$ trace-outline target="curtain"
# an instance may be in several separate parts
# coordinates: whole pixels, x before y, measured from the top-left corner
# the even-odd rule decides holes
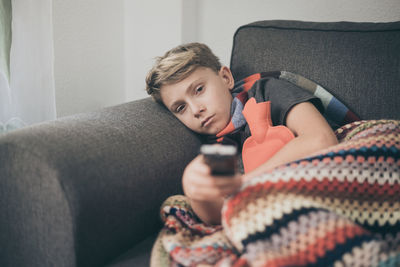
[[[0,132],[5,132],[31,124],[54,119],[56,118],[53,60],[54,60],[53,51],[52,0],[1,0],[3,9],[7,15],[2,17],[4,21],[11,21],[11,23],[4,23],[1,35],[5,45],[1,47],[5,52],[1,54],[3,64],[1,65],[0,74],[0,121],[3,127],[0,127]],[[7,41],[6,35],[6,31],[10,31],[11,41]],[[8,24],[11,28],[7,29]]]
[[[4,123],[10,116],[10,105],[11,103],[9,83],[10,73],[9,75],[10,70],[9,65],[10,58],[9,57],[10,53],[11,41],[11,0],[0,0],[0,133],[5,131],[5,127]]]

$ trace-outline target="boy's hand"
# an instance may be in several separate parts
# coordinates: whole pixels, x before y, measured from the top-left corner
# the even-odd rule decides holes
[[[199,155],[188,164],[184,172],[182,180],[183,189],[186,196],[193,200],[200,201],[213,201],[221,199],[221,197],[225,197],[238,191],[242,183],[241,175],[237,174],[233,176],[212,176],[211,171],[209,167],[204,161],[204,155]]]

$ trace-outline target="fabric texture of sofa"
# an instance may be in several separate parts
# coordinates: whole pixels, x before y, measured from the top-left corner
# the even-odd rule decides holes
[[[93,112],[62,118],[28,127],[0,136],[0,262],[0,266],[148,266],[153,242],[160,228],[159,209],[162,202],[170,195],[182,193],[180,181],[184,167],[199,152],[200,138],[189,131],[161,106],[147,98]],[[235,33],[230,64],[236,80],[256,72],[282,70],[302,75],[322,85],[363,119],[400,119],[400,29],[400,22],[381,23],[274,21],[260,21],[240,27]]]

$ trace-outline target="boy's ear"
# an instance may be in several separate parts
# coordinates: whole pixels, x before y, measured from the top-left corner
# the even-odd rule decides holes
[[[234,79],[232,74],[230,68],[226,66],[222,66],[219,73],[221,77],[228,86],[229,90],[232,90],[234,86]]]

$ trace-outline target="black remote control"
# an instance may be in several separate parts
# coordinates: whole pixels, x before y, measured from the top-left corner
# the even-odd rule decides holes
[[[211,174],[217,176],[230,176],[235,174],[237,170],[237,150],[236,146],[231,145],[213,144],[205,144],[207,145],[202,145],[200,149],[200,153],[204,155],[205,163],[210,166],[211,170]]]

